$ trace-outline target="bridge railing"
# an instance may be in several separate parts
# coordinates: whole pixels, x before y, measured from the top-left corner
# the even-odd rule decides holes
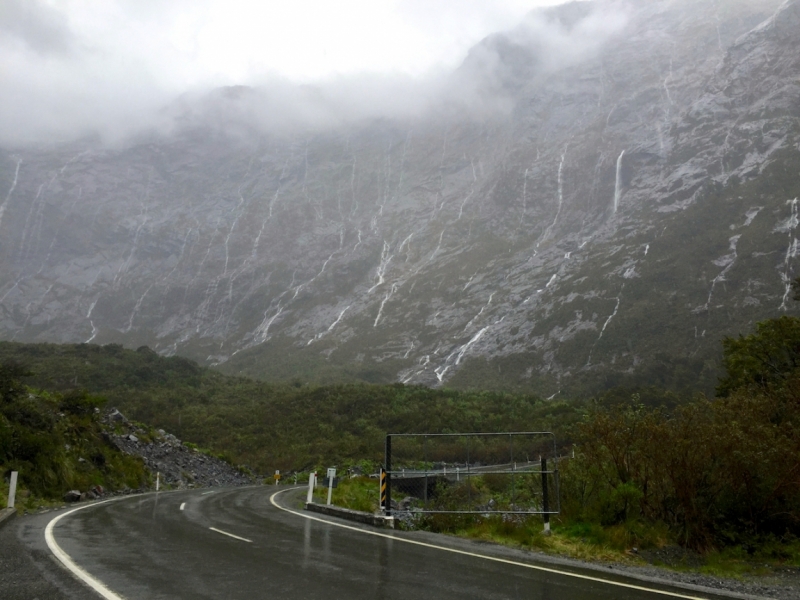
[[[435,434],[388,434],[386,438],[385,477],[386,493],[382,495],[382,510],[388,514],[400,512],[474,514],[499,513],[550,515],[560,513],[558,461],[555,437],[551,432],[506,432],[501,433]]]

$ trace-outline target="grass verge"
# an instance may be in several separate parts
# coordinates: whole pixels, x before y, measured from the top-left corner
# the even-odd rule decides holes
[[[643,566],[648,564],[680,572],[689,572],[729,579],[743,579],[768,576],[787,569],[800,569],[800,539],[778,538],[762,541],[756,549],[740,545],[701,555],[686,551],[677,546],[673,534],[665,524],[652,524],[633,519],[625,523],[607,527],[598,524],[557,518],[553,519],[551,536],[543,533],[542,518],[538,516],[490,515],[440,515],[420,515],[414,522],[414,528],[527,550],[540,551],[548,554],[592,562],[610,562]],[[371,513],[378,510],[378,480],[365,477],[340,480],[332,495],[332,505]],[[327,502],[327,488],[319,486],[313,495],[316,502]]]

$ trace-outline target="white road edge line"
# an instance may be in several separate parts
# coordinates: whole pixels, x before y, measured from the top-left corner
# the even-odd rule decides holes
[[[354,527],[326,520],[280,506],[275,500],[276,496],[287,491],[292,488],[288,488],[274,493],[270,497],[270,501],[276,508],[307,519],[321,522],[333,526],[358,532],[364,534],[391,539],[396,541],[482,559],[575,578],[641,591],[687,600],[709,600],[705,597],[692,596],[625,583],[542,566],[524,563],[496,557],[489,556],[427,543]]]
[[[213,527],[209,527],[209,529],[216,532],[230,537],[239,540],[249,543],[253,543],[252,540],[247,539],[224,531]]]
[[[186,502],[182,502],[184,503],[181,503],[180,508],[181,511],[184,511],[186,504]]]
[[[45,530],[45,540],[49,549],[63,565],[79,579],[107,600],[124,600],[124,597],[119,595],[112,591],[103,583],[78,566],[67,553],[62,550],[55,540],[53,533],[54,526],[63,518],[75,512],[109,502],[123,499],[123,497],[119,497],[76,508],[59,515],[49,522]]]

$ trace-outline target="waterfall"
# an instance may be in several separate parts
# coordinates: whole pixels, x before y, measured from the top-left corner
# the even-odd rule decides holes
[[[800,221],[798,218],[798,198],[786,202],[791,208],[791,214],[785,226],[789,236],[789,243],[784,262],[784,272],[780,275],[785,286],[785,293],[784,293],[780,310],[785,312],[787,309],[787,304],[792,288],[792,280],[790,276],[791,270],[791,260],[798,255],[798,240],[795,236],[795,231]]]
[[[558,170],[558,206],[556,214],[553,221],[550,225],[544,232],[542,236],[536,245],[536,250],[542,242],[546,241],[557,223],[563,206],[563,170],[568,147],[565,147],[564,153],[562,154]]]
[[[620,199],[622,190],[622,177],[621,175],[622,163],[625,153],[624,149],[618,158],[616,168],[615,192],[614,197],[614,213],[616,213],[618,209]]]
[[[16,187],[18,179],[19,170],[22,163],[22,158],[17,159],[17,163],[14,178],[12,184],[2,205],[0,205],[0,223],[2,222],[2,218],[9,200]]]

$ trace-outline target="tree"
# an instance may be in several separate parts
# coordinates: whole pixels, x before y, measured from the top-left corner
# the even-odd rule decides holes
[[[8,404],[20,398],[26,393],[26,389],[20,379],[33,375],[30,371],[19,362],[12,360],[7,360],[0,363],[0,404]]]
[[[734,390],[745,389],[764,391],[783,388],[788,378],[800,367],[800,319],[793,317],[783,316],[779,318],[767,320],[757,324],[755,333],[737,338],[727,338],[723,340],[723,364],[727,374],[721,379],[716,391],[719,397],[729,396]]]

